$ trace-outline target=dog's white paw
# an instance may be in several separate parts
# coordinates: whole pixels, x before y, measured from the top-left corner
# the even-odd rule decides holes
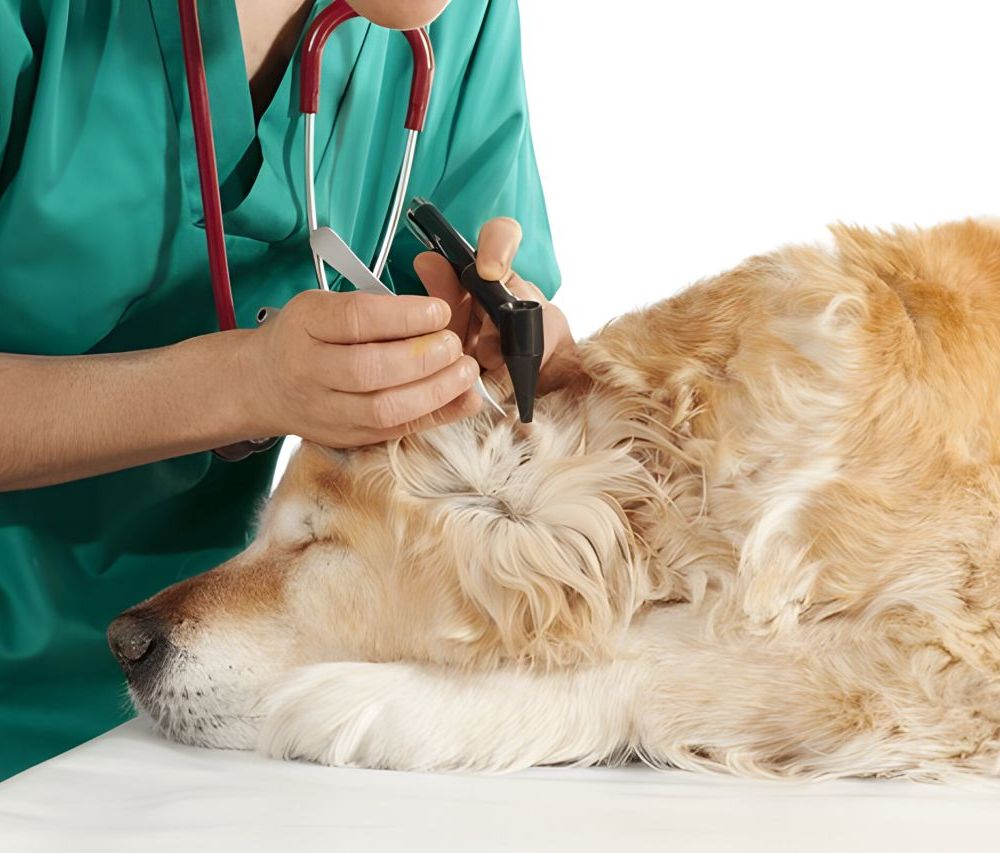
[[[456,676],[444,677],[414,665],[395,663],[347,663],[318,664],[300,669],[261,703],[263,718],[257,749],[274,757],[303,759],[331,765],[404,770],[504,769],[532,764],[530,758],[503,753],[504,723],[462,702],[461,687],[453,682]]]
[[[628,705],[636,687],[635,675],[612,667],[542,674],[508,669],[478,672],[465,672],[404,663],[349,663],[320,664],[300,669],[262,701],[258,709],[262,719],[257,748],[274,757],[305,759],[331,765],[422,771],[463,770],[500,771],[561,762],[594,763],[621,752],[628,737]]]

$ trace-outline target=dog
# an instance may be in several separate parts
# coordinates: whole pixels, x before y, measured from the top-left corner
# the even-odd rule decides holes
[[[786,247],[626,316],[579,344],[565,382],[540,398],[530,429],[490,413],[384,445],[342,452],[305,444],[260,517],[257,537],[243,554],[205,574],[180,583],[121,615],[109,628],[110,646],[123,665],[133,700],[169,739],[209,747],[259,750],[271,756],[369,768],[494,771],[564,763],[586,765],[639,759],[653,765],[769,777],[904,776],[926,780],[997,772],[1000,744],[1000,224],[971,220],[924,230],[873,231],[836,226],[830,246]]]

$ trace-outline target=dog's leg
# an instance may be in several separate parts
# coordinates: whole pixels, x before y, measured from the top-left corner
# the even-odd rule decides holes
[[[258,748],[272,756],[307,759],[331,765],[414,770],[510,770],[541,764],[572,762],[590,764],[628,752],[633,737],[632,711],[641,681],[641,670],[636,664],[612,663],[546,673],[512,669],[465,673],[412,663],[327,663],[302,669],[262,703],[263,719]]]
[[[643,692],[635,708],[638,751],[652,763],[695,770],[717,770],[752,776],[818,778],[852,775],[904,775],[925,779],[949,779],[967,771],[997,774],[1000,749],[1000,684],[951,656],[938,642],[866,633],[855,635],[834,623],[812,626],[792,639],[756,637],[742,630],[707,630],[704,616],[686,606],[654,610],[633,633],[647,661]]]

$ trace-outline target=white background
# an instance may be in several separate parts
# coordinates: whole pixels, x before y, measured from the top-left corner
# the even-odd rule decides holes
[[[533,135],[564,284],[556,299],[578,336],[590,334],[617,313],[665,297],[692,282],[786,243],[825,240],[827,224],[840,221],[877,227],[920,224],[1000,212],[1000,9],[989,1],[857,0],[701,0],[681,3],[664,0],[521,0],[522,46]]]
[[[1000,6],[990,2],[843,0],[661,2],[657,0],[521,0],[523,50],[533,133],[564,283],[558,299],[578,334],[590,333],[615,314],[639,303],[658,300],[686,284],[785,243],[824,239],[826,225],[839,220],[865,225],[922,224],[1000,211]]]

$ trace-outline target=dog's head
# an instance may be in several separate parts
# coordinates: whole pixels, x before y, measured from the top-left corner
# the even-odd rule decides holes
[[[388,445],[342,453],[304,445],[262,515],[256,539],[246,551],[216,569],[176,585],[119,616],[109,629],[109,642],[126,675],[134,702],[152,716],[161,730],[178,740],[217,747],[252,747],[260,719],[259,702],[298,668],[317,662],[410,660],[462,665],[517,659],[546,667],[604,655],[614,643],[645,596],[641,572],[644,544],[634,522],[649,508],[653,486],[621,428],[621,414],[596,398],[587,403],[558,394],[545,398],[531,431],[488,415]]]

